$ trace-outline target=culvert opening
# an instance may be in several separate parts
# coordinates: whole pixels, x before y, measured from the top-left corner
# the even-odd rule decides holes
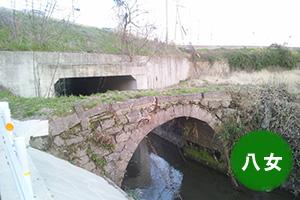
[[[97,93],[103,93],[109,90],[116,90],[120,91],[125,90],[130,90],[137,89],[137,85],[136,81],[132,76],[128,75],[126,76],[119,76],[87,77],[65,78],[60,79],[54,84],[55,92],[56,96],[68,96],[73,95],[77,96],[82,95],[89,95]]]
[[[138,199],[152,200],[153,199],[198,199],[204,193],[205,189],[200,192],[198,186],[205,183],[205,179],[200,178],[203,173],[208,175],[210,168],[203,165],[199,166],[188,154],[190,152],[197,152],[197,154],[204,154],[211,159],[214,159],[215,148],[212,147],[212,141],[214,137],[214,131],[206,122],[193,118],[180,117],[171,120],[151,130],[139,144],[128,164],[126,170],[122,184],[122,188],[126,191],[137,194]],[[211,170],[211,176],[207,176],[210,180],[214,180],[215,171]],[[188,193],[195,193],[198,198],[189,198]],[[197,179],[202,180],[197,183]],[[189,191],[184,190],[189,187]]]

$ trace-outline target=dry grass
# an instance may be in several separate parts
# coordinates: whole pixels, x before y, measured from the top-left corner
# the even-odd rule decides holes
[[[197,87],[202,86],[214,84],[212,85],[268,85],[273,86],[286,85],[287,89],[290,93],[296,94],[300,94],[300,69],[294,69],[296,70],[282,71],[283,70],[275,71],[263,70],[254,72],[236,71],[225,75],[208,75],[200,76],[199,78],[187,81],[185,84],[189,86]]]

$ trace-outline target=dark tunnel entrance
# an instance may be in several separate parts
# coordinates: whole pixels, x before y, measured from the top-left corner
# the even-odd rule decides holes
[[[118,91],[126,90],[130,90],[137,89],[137,85],[136,81],[132,76],[128,75],[126,76],[115,76],[97,77],[63,78],[58,80],[54,85],[55,91],[56,96],[68,96],[73,95],[77,96],[82,95],[90,95],[96,93],[103,93],[109,90],[120,90]]]

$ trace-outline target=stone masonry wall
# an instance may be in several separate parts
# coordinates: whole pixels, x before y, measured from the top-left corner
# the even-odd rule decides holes
[[[32,146],[49,152],[58,157],[68,160],[76,165],[95,173],[105,175],[110,178],[116,183],[120,185],[122,181],[128,163],[138,145],[145,136],[155,128],[173,119],[180,117],[191,117],[205,122],[213,129],[220,125],[222,116],[230,104],[231,100],[230,95],[224,92],[211,92],[198,94],[171,96],[145,97],[124,102],[100,105],[90,109],[86,109],[79,105],[75,107],[76,112],[68,116],[51,119],[49,123],[50,131],[50,135],[45,138],[34,138],[30,141]]]

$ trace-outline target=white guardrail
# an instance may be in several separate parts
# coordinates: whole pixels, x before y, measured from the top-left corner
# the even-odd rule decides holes
[[[17,136],[14,132],[14,124],[12,123],[10,110],[9,107],[8,102],[0,102],[0,129],[1,139],[4,145],[5,153],[16,185],[18,190],[19,195],[22,200],[33,200],[33,194],[31,178],[28,161],[26,145],[25,141],[25,137],[21,136]]]

